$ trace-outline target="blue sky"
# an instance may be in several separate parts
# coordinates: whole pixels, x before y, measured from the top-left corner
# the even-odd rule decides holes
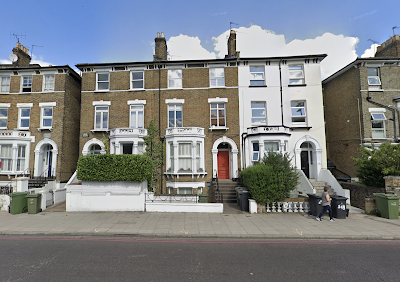
[[[323,66],[324,77],[337,70],[361,55],[373,44],[369,39],[382,43],[393,35],[392,26],[400,26],[398,12],[400,8],[400,0],[384,0],[379,2],[368,0],[346,0],[324,1],[318,0],[288,1],[221,1],[217,0],[211,1],[131,1],[121,0],[107,1],[103,0],[91,1],[78,0],[63,1],[33,0],[6,1],[2,0],[0,39],[0,63],[6,63],[17,40],[12,34],[22,34],[19,41],[31,51],[33,44],[33,54],[36,61],[44,65],[73,65],[80,63],[151,61],[154,51],[154,38],[158,32],[164,32],[168,43],[168,49],[173,60],[221,56],[226,48],[226,37],[231,21],[238,34],[238,49],[243,57],[325,53],[330,57]],[[400,34],[400,29],[395,29],[396,34]]]

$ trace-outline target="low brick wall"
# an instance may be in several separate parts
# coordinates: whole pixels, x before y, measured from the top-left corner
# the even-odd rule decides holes
[[[365,210],[366,210],[366,199],[369,198],[374,198],[373,193],[385,193],[385,188],[372,187],[360,184],[351,183],[343,182],[339,182],[341,186],[345,189],[351,190],[350,191],[351,205],[358,208]]]

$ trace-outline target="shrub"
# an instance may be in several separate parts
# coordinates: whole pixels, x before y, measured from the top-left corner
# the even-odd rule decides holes
[[[103,155],[89,155],[80,157],[78,161],[77,170],[78,179],[85,181],[127,181],[142,182],[146,179],[150,185],[152,176],[152,162],[147,156],[141,155],[114,155],[107,154]]]
[[[291,165],[290,160],[287,154],[283,155],[278,153],[270,152],[261,162],[243,170],[241,173],[241,179],[242,185],[248,188],[253,199],[259,204],[272,203],[290,197],[290,192],[296,188],[299,182],[297,173],[294,167]]]
[[[382,143],[379,147],[363,145],[359,149],[361,156],[360,158],[353,158],[354,165],[358,167],[357,176],[362,184],[369,186],[380,187],[385,187],[384,177],[389,175],[400,176],[400,144],[394,145],[387,143]]]

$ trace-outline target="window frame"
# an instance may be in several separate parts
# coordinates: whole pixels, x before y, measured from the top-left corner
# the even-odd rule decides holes
[[[167,118],[168,122],[168,128],[183,127],[183,104],[179,103],[174,104],[170,103],[172,104],[168,104],[168,114]],[[177,126],[177,121],[178,121],[177,117],[177,113],[179,112],[181,113],[181,117],[180,119],[181,125],[179,126]],[[173,126],[170,126],[171,124],[170,112],[172,112],[174,113],[173,122],[174,120]],[[180,110],[176,108],[180,106]]]
[[[226,128],[226,103],[224,102],[212,102],[214,103],[210,103],[210,128],[214,129],[217,128]],[[216,111],[216,118],[213,118],[212,112],[215,111]],[[220,117],[220,111],[223,111],[223,118]],[[216,120],[217,124],[215,125],[213,125],[213,120]],[[223,125],[220,124],[220,120],[223,119]],[[216,108],[213,108],[213,106],[216,106]]]
[[[251,155],[251,159],[253,163],[256,162],[258,162],[260,158],[260,145],[258,141],[255,141],[250,144],[252,144],[251,149],[252,154]],[[256,143],[258,145],[258,149],[257,151],[255,147]],[[256,158],[254,157],[257,156]],[[256,154],[258,155],[255,155]]]
[[[210,67],[209,70],[209,80],[210,88],[226,87],[225,86],[225,67]],[[216,74],[216,70],[221,70],[222,68],[223,72],[222,76],[217,76]],[[215,83],[212,82],[216,81],[215,82]],[[219,83],[217,82],[220,81]]]
[[[18,124],[17,128],[20,130],[29,130],[30,126],[31,108],[33,107],[33,103],[19,103],[21,104],[17,104],[18,112]],[[29,108],[29,114],[26,118],[26,116],[23,117],[22,115],[22,111],[24,110],[28,110]],[[24,120],[28,120],[28,125],[27,127],[23,127],[22,125],[22,121]]]
[[[266,144],[269,143],[277,144],[277,150],[273,150],[270,152],[279,153],[281,152],[280,147],[280,141],[272,140],[264,140],[263,144],[264,146],[264,156],[265,156],[271,151],[267,150]]]
[[[10,103],[0,103],[0,129],[7,129],[8,119],[8,108],[10,107]],[[3,111],[5,111],[5,115],[3,118],[1,115],[1,111],[5,110]],[[1,126],[1,123],[4,122],[5,122],[5,126]],[[3,119],[5,121],[2,121]]]
[[[168,88],[175,89],[182,89],[183,87],[183,80],[182,69],[169,69],[168,72]],[[178,77],[174,77],[170,76],[174,73],[178,73]],[[176,81],[178,85],[176,87],[175,84]],[[175,82],[174,83],[170,83],[173,82]]]
[[[98,71],[100,72],[96,72],[96,91],[109,91],[110,89],[110,72],[104,71]],[[107,74],[107,80],[99,80],[99,75],[104,75]],[[107,88],[100,88],[99,85],[102,84],[107,84]]]
[[[109,131],[109,121],[110,117],[109,113],[111,102],[109,101],[93,101],[92,104],[95,108],[94,109],[94,129],[91,131]],[[103,118],[103,113],[107,112],[107,128],[102,127],[100,128],[96,128],[96,126],[97,112],[102,113],[100,114],[101,126],[103,126],[103,122],[104,116]],[[107,110],[101,110],[97,108],[100,107],[107,107]]]
[[[130,107],[129,114],[129,128],[144,128],[144,105],[142,104],[132,104],[128,106]],[[132,114],[135,113],[135,124],[133,124],[132,118]],[[139,117],[141,112],[141,114],[142,116],[140,121]],[[141,124],[138,123],[141,122]],[[136,108],[138,109],[135,109]]]
[[[144,71],[142,70],[134,70],[136,71],[131,71],[130,74],[130,89],[133,90],[143,90],[144,88]],[[134,79],[133,76],[134,73],[142,73],[142,78],[140,79]],[[140,81],[142,82],[142,87],[135,87],[133,86],[134,82],[137,82]]]
[[[367,71],[368,85],[370,87],[376,87],[381,88],[380,70],[380,68],[378,67],[367,67]],[[378,75],[370,75],[369,72],[371,70],[376,70],[377,74]],[[378,81],[378,83],[370,83],[370,79],[374,79]]]
[[[371,136],[373,139],[377,139],[386,138],[386,122],[385,122],[387,119],[385,115],[384,111],[379,112],[375,111],[371,112],[370,111],[371,117]],[[380,124],[383,126],[379,127],[374,127],[374,123],[376,125]],[[380,132],[383,134],[376,134]],[[382,116],[377,116],[380,115]]]
[[[43,77],[43,92],[54,92],[55,90],[55,74],[44,74]],[[52,77],[52,81],[48,81],[48,77],[49,78]]]
[[[6,76],[2,75],[4,76],[0,76],[0,93],[6,93],[6,94],[10,93],[11,76]],[[4,82],[8,77],[8,84],[5,84]],[[2,90],[4,89],[5,86],[6,88],[6,90]]]
[[[289,84],[291,86],[305,85],[305,78],[304,65],[302,64],[290,64],[292,65],[288,65]],[[293,76],[294,73],[300,73],[301,71],[301,77]],[[297,67],[301,67],[301,70],[297,69],[292,69]],[[295,82],[295,81],[299,81],[300,83]]]
[[[295,124],[306,124],[307,122],[307,117],[306,102],[305,100],[301,100],[299,101],[293,101],[289,102],[291,103],[291,122]],[[295,117],[293,114],[293,110],[296,109],[304,109],[304,116],[303,114],[299,116],[296,115]],[[304,121],[295,121],[294,118],[304,117]],[[292,104],[295,103],[303,103],[303,106],[299,107],[300,106],[293,106]]]
[[[250,65],[249,68],[250,75],[249,84],[251,86],[265,86],[265,67],[262,65]],[[262,68],[262,72],[260,71],[252,71],[252,68]],[[257,74],[262,74],[262,79],[255,79]],[[258,82],[263,82],[261,83],[256,83]],[[253,82],[255,83],[252,83]]]
[[[267,112],[266,106],[266,102],[264,101],[252,101],[250,102],[251,110],[251,123],[255,125],[266,125],[267,123],[267,115],[266,110]],[[261,110],[259,109],[264,109],[264,115],[263,117],[259,116],[258,117],[254,115],[254,110]],[[263,104],[263,108],[257,107],[253,107],[253,104]],[[264,118],[265,122],[260,121],[258,122],[254,120],[256,119],[261,119]]]
[[[22,75],[21,78],[21,92],[24,93],[32,93],[32,87],[33,75]],[[25,83],[25,78],[31,78],[26,82]]]
[[[56,102],[51,102],[49,103],[39,103],[40,111],[40,129],[46,129],[51,130],[53,129],[54,115],[54,107],[56,106]],[[45,114],[45,110],[47,109],[51,109],[51,116],[46,116]],[[45,120],[51,120],[51,125],[49,126],[45,126],[44,121]]]

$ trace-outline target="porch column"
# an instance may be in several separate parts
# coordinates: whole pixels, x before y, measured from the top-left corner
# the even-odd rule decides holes
[[[233,149],[232,152],[232,161],[233,175],[232,173],[233,178],[238,178],[238,154],[239,150],[237,149]]]
[[[218,162],[217,157],[218,151],[217,149],[215,150],[210,150],[212,151],[213,163],[213,173],[212,171],[213,178],[216,178],[218,171]]]
[[[295,149],[295,156],[294,161],[295,159],[295,164],[294,164],[297,169],[301,169],[301,151],[303,150],[299,149]]]
[[[56,176],[57,161],[58,151],[57,149],[53,149],[52,152],[52,170],[51,174],[52,176]]]
[[[34,166],[34,176],[38,176],[40,175],[39,171],[40,159],[40,150],[34,150],[35,157]]]
[[[322,149],[317,149],[315,150],[316,156],[316,162],[317,160],[316,167],[317,179],[319,179],[319,175],[321,171],[322,167]]]

